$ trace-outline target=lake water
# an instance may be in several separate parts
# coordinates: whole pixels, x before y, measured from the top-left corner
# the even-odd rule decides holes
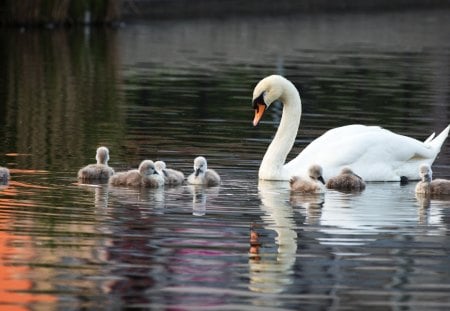
[[[262,77],[275,73],[286,75],[300,89],[304,114],[291,159],[311,141],[330,128],[351,123],[377,124],[396,132],[424,140],[434,131],[439,132],[450,123],[450,21],[448,11],[422,11],[402,13],[295,16],[272,18],[242,18],[218,20],[178,20],[133,24],[118,29],[0,30],[0,122],[0,165],[11,168],[12,180],[0,189],[0,308],[11,310],[115,310],[127,308],[154,310],[354,310],[365,308],[380,310],[450,309],[450,200],[440,198],[424,201],[414,195],[415,184],[369,183],[366,190],[358,195],[331,191],[319,196],[291,195],[286,183],[258,182],[257,173],[262,156],[278,125],[281,109],[271,109],[257,128],[252,127],[251,90]],[[187,186],[141,190],[77,184],[76,175],[79,168],[95,161],[95,150],[100,144],[110,147],[111,165],[117,171],[135,168],[142,159],[165,160],[168,165],[190,175],[195,156],[206,155],[209,166],[222,174],[222,186],[204,189]],[[450,178],[450,141],[446,142],[434,166],[434,177]]]

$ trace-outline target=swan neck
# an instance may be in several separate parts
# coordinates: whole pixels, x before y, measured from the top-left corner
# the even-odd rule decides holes
[[[274,138],[268,148],[261,164],[259,174],[260,179],[277,180],[289,180],[290,177],[289,172],[284,172],[284,164],[289,153],[292,148],[295,141],[300,123],[302,109],[300,97],[298,92],[294,85],[288,85],[280,99],[283,105],[283,110],[280,123]]]

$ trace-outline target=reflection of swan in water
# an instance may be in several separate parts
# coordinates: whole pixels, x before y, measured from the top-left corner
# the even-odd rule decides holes
[[[165,191],[164,187],[154,188],[144,188],[146,187],[134,188],[110,187],[110,195],[111,193],[110,205],[112,204],[119,205],[119,208],[123,206],[127,208],[131,206],[137,207],[142,214],[163,214],[165,206]]]
[[[306,212],[305,219],[305,224],[311,225],[315,225],[320,224],[320,218],[322,213],[322,209],[324,204],[324,194],[318,193],[301,193],[291,192],[290,201],[293,207],[298,207],[302,208]]]
[[[445,225],[444,215],[448,209],[449,203],[449,197],[440,195],[429,195],[421,193],[415,193],[415,197],[419,206],[418,209],[418,220],[421,225],[432,225],[436,228],[447,225]]]
[[[104,184],[102,185],[98,185],[95,189],[95,207],[99,210],[108,208],[109,187],[109,185],[108,184]]]
[[[80,184],[80,187],[81,186],[90,192],[94,191],[94,203],[96,210],[96,212],[101,212],[108,207],[109,189],[109,185],[104,183],[100,184]]]
[[[417,201],[419,205],[418,213],[419,221],[420,224],[427,224],[429,223],[428,219],[429,219],[430,208],[431,202],[430,196],[425,194],[419,193],[415,193],[415,196]]]
[[[201,185],[188,185],[187,187],[189,191],[193,196],[192,205],[192,214],[195,216],[204,216],[206,213],[206,206],[208,197],[214,197],[218,195],[220,188],[219,186],[206,188]]]
[[[293,266],[295,262],[297,249],[297,234],[294,229],[295,225],[292,208],[289,204],[289,184],[285,182],[268,181],[260,180],[258,186],[259,194],[262,202],[261,208],[264,213],[263,220],[265,229],[276,231],[277,236],[275,240],[277,247],[275,256],[269,253],[261,253],[262,249],[260,247],[259,252],[255,252],[256,241],[252,241],[252,248],[249,262],[250,274],[250,283],[249,288],[253,291],[268,293],[276,293],[284,291],[289,285],[293,283]],[[256,235],[253,231],[252,238],[255,239]]]

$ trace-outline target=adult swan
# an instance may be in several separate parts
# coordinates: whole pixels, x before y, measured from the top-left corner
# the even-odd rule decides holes
[[[366,181],[400,181],[405,179],[414,180],[419,179],[419,166],[424,163],[431,165],[435,159],[449,133],[450,125],[435,138],[434,132],[426,141],[422,142],[415,139],[397,134],[377,126],[351,125],[331,129],[309,144],[296,158],[285,164],[286,158],[294,143],[300,123],[302,108],[299,93],[293,84],[282,76],[273,75],[265,78],[256,85],[253,94],[253,108],[255,109],[254,126],[258,124],[266,109],[274,102],[278,100],[283,103],[283,114],[277,131],[263,158],[259,171],[259,178],[266,180],[287,180],[296,175],[305,175],[309,166],[313,164],[319,164],[323,169],[323,176],[326,180],[338,174],[343,167],[349,167]]]

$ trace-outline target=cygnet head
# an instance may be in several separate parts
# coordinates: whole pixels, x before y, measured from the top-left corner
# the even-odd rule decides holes
[[[204,174],[207,170],[207,162],[205,158],[201,156],[195,158],[194,162],[194,166],[193,166],[195,174],[195,177],[199,176],[200,174]]]
[[[314,164],[316,165],[311,165],[308,170],[308,175],[311,179],[320,181],[321,182],[324,184],[325,184],[325,182],[322,176],[322,168],[320,165]]]
[[[253,121],[253,125],[256,126],[259,122],[263,115],[266,109],[274,102],[278,100],[285,103],[285,97],[287,91],[290,90],[297,93],[296,94],[298,97],[298,92],[294,85],[290,81],[283,77],[279,75],[272,75],[260,80],[254,89],[253,94],[252,104],[255,111],[255,116]],[[286,88],[287,85],[290,88]]]
[[[162,171],[166,169],[166,163],[163,161],[156,161],[154,164],[157,171],[161,172]]]
[[[150,160],[145,160],[141,162],[138,169],[141,176],[150,176],[153,174],[158,174],[158,172],[156,170],[154,162]]]
[[[342,167],[341,174],[344,174],[355,175],[353,171],[348,167],[344,167],[343,169]]]
[[[97,164],[104,164],[106,165],[109,160],[109,151],[107,147],[102,146],[102,147],[97,148],[96,154],[96,158]]]
[[[430,182],[432,179],[432,172],[431,167],[427,164],[422,164],[419,168],[419,174],[423,182]]]

